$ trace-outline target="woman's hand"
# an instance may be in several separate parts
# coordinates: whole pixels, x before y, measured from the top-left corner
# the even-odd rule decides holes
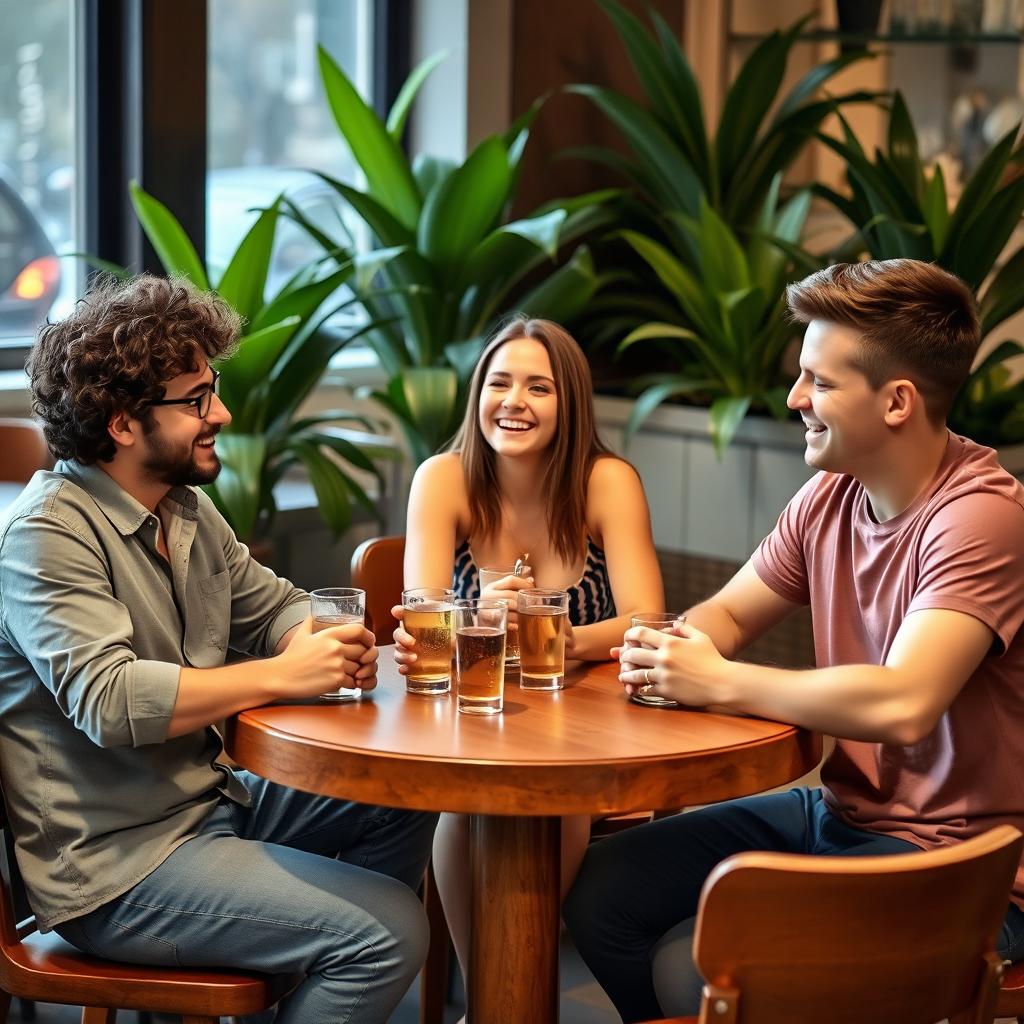
[[[574,652],[576,640],[572,624],[569,621],[567,615],[565,626],[565,657],[568,659],[574,657]]]
[[[518,594],[519,590],[532,589],[534,585],[533,577],[515,576],[511,574],[492,583],[481,589],[481,600],[497,600],[506,603],[508,607],[508,628],[513,631],[518,628],[517,621],[517,612]]]
[[[394,644],[393,655],[398,668],[398,672],[402,675],[407,675],[410,670],[410,666],[414,664],[417,659],[414,649],[415,643],[414,638],[404,628],[404,608],[401,604],[391,608],[391,614],[400,623],[393,632]]]

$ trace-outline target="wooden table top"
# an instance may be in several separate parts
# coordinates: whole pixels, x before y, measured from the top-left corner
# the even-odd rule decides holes
[[[228,722],[227,752],[244,767],[274,781],[321,794],[412,809],[522,815],[608,813],[710,802],[761,791],[792,780],[810,770],[821,757],[821,738],[791,725],[697,711],[645,707],[630,703],[617,679],[617,662],[570,665],[564,691],[528,691],[506,684],[504,713],[490,717],[458,714],[454,693],[439,697],[408,695],[388,649],[381,652],[379,683],[371,698],[348,704],[309,702],[271,705],[247,710]]]

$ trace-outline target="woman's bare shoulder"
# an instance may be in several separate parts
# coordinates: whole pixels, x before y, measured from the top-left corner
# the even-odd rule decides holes
[[[626,487],[631,489],[641,485],[639,475],[635,468],[627,461],[615,455],[606,455],[596,459],[592,467],[588,481],[588,488],[592,493],[596,490],[600,492],[608,491],[614,493],[616,489]]]

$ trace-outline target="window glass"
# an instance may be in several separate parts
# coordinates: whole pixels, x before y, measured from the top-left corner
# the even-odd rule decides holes
[[[331,237],[342,242],[360,227],[331,189],[308,169],[318,169],[344,181],[357,181],[356,168],[331,116],[320,78],[316,47],[321,44],[350,76],[363,96],[368,96],[372,61],[372,0],[209,0],[207,256],[215,280],[255,217],[282,192]],[[282,284],[295,269],[324,252],[306,232],[282,218],[268,279],[268,294]]]
[[[29,5],[16,0],[0,0],[0,153],[0,346],[24,345],[49,312],[58,317],[70,309],[78,289],[79,270],[74,259],[59,260],[57,254],[75,251],[75,176],[73,21],[73,0],[35,0]]]

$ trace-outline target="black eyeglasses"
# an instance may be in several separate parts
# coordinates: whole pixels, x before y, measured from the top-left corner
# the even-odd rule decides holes
[[[209,414],[213,395],[218,392],[218,383],[221,375],[219,371],[213,370],[213,377],[209,387],[198,395],[184,398],[154,400],[146,403],[150,406],[161,406],[178,405],[188,407],[191,414],[203,419]],[[191,413],[191,409],[195,409],[195,413]]]

